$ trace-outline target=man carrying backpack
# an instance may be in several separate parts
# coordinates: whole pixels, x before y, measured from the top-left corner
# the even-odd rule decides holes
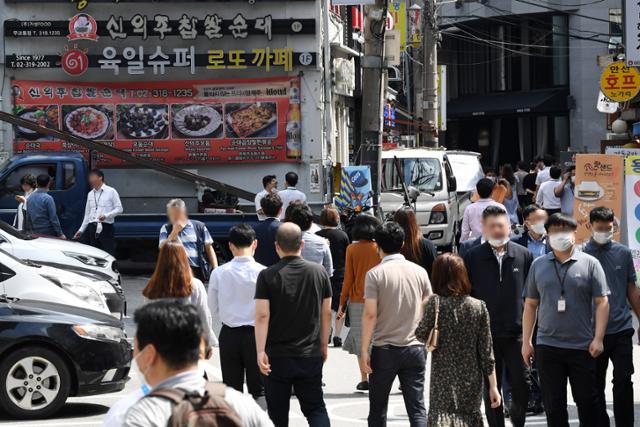
[[[175,300],[158,300],[142,307],[135,311],[134,318],[137,328],[134,345],[134,359],[132,363],[132,371],[139,371],[140,379],[146,383],[151,390],[128,410],[123,425],[129,427],[182,426],[273,427],[268,415],[255,402],[252,398],[222,384],[211,383],[206,381],[198,370],[204,327],[198,311],[193,305],[183,304]]]

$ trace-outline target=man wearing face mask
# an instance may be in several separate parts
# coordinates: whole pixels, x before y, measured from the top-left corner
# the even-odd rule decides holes
[[[547,241],[547,235],[545,225],[548,218],[547,212],[536,204],[532,204],[524,207],[522,214],[525,226],[525,232],[521,235],[513,238],[512,241],[528,249],[536,260],[540,257],[551,251]]]
[[[525,306],[524,310],[522,354],[525,363],[530,364],[534,356],[538,367],[548,426],[568,426],[567,397],[566,384],[569,379],[573,397],[577,407],[581,427],[597,426],[596,359],[603,351],[603,342],[609,313],[608,292],[605,274],[598,260],[592,256],[575,249],[576,220],[563,214],[554,214],[547,221],[547,230],[552,252],[535,260],[527,277]],[[538,323],[537,341],[534,354],[532,338],[536,316]]]
[[[137,328],[134,344],[134,359],[132,363],[132,371],[139,371],[140,380],[144,381],[151,390],[128,410],[123,425],[129,427],[165,426],[170,420],[174,406],[173,401],[153,394],[160,389],[177,389],[187,392],[195,392],[201,395],[205,392],[206,381],[198,369],[204,325],[196,307],[188,304],[182,304],[174,300],[160,300],[147,304],[135,311],[134,318]],[[266,414],[253,399],[227,386],[224,392],[224,400],[240,419],[245,426],[273,426]]]
[[[634,333],[629,303],[640,320],[640,290],[636,285],[636,275],[631,252],[627,247],[612,240],[614,232],[614,212],[606,207],[596,207],[590,213],[590,220],[592,231],[592,238],[584,247],[584,252],[597,258],[604,269],[610,291],[609,302],[609,319],[604,339],[604,351],[598,358],[596,364],[596,376],[598,391],[599,426],[609,426],[605,396],[606,377],[609,360],[613,363],[613,393],[615,422],[617,426],[634,426],[634,405],[632,377],[633,371],[633,345],[632,341]]]
[[[503,367],[507,374],[511,385],[512,400],[508,407],[513,427],[524,427],[528,400],[528,388],[525,365],[520,354],[522,325],[523,294],[526,278],[533,260],[531,253],[525,248],[509,240],[510,222],[506,210],[495,206],[488,206],[483,213],[483,234],[487,239],[485,243],[472,249],[466,253],[464,259],[472,286],[471,296],[484,301],[490,314],[498,389],[501,389],[503,381]],[[504,410],[502,406],[492,409],[488,397],[488,389],[485,393],[485,410],[489,427],[504,427]]]

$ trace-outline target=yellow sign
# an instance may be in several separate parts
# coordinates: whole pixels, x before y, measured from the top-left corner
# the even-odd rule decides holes
[[[400,35],[400,47],[401,51],[404,51],[406,47],[407,25],[407,19],[406,4],[404,1],[396,0],[391,0],[388,4],[388,12],[390,16],[391,26],[390,30],[398,30]]]
[[[634,98],[640,91],[640,74],[636,67],[629,67],[622,61],[618,61],[607,66],[602,73],[600,81],[601,89],[606,97],[613,101],[620,102],[628,101]]]

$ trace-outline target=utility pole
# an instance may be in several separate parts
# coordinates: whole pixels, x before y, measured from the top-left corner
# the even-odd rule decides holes
[[[384,87],[386,68],[384,61],[384,38],[387,10],[387,0],[375,0],[375,4],[365,7],[364,43],[364,56],[362,60],[362,105],[360,157],[360,164],[369,166],[371,171],[372,187],[375,207],[379,206],[379,199],[381,191],[381,175],[382,121],[382,104],[385,91]]]
[[[423,17],[423,60],[424,78],[422,102],[423,116],[422,139],[422,145],[430,147],[438,147],[438,138],[437,133],[431,130],[430,123],[437,127],[438,121],[438,96],[437,92],[438,82],[437,48],[438,40],[437,7],[436,0],[424,0]]]

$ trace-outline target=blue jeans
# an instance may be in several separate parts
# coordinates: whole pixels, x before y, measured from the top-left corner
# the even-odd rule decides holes
[[[423,345],[402,347],[389,346],[373,347],[371,353],[371,367],[373,372],[369,377],[369,393],[370,407],[368,419],[369,426],[386,426],[389,396],[394,379],[398,376],[401,386],[404,400],[411,427],[423,427],[427,425],[427,416],[424,401],[424,385],[426,358],[426,351]]]
[[[301,357],[297,358],[270,358],[271,372],[268,376],[264,377],[265,392],[269,416],[276,427],[287,427],[289,422],[289,412],[292,386],[299,401],[301,409],[310,427],[329,427],[330,423],[323,398],[322,381],[322,375],[323,361],[321,357],[314,357],[308,358]]]

